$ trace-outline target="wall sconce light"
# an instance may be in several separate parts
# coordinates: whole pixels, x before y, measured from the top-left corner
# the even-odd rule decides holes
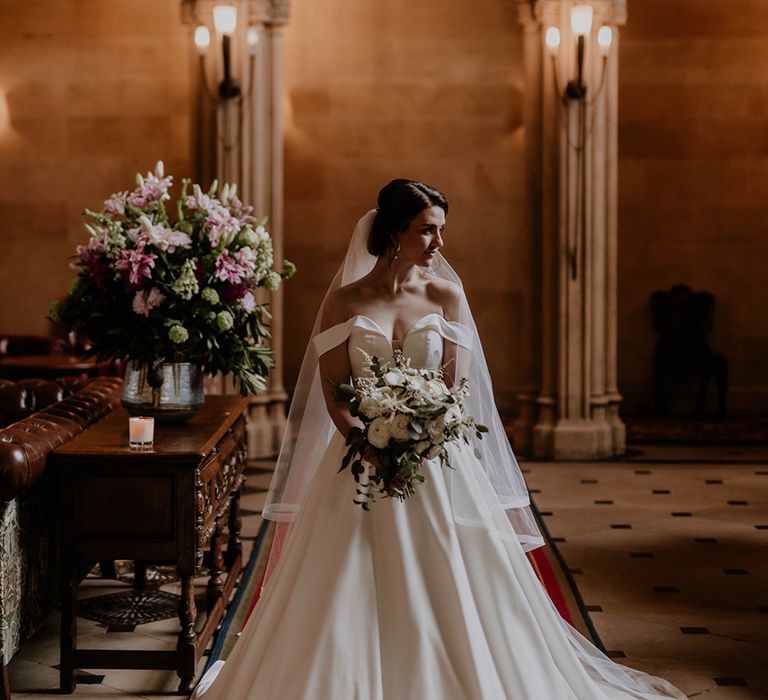
[[[570,35],[576,38],[576,75],[569,80],[563,90],[560,81],[559,58],[561,49],[568,49],[569,43],[563,48],[560,29],[556,26],[551,26],[546,29],[544,38],[546,50],[552,59],[555,87],[558,97],[564,105],[564,123],[568,147],[566,151],[566,169],[575,174],[575,189],[572,208],[565,212],[568,223],[567,252],[571,278],[577,280],[587,226],[587,164],[585,152],[591,130],[586,110],[597,101],[603,89],[608,59],[613,41],[612,28],[606,25],[600,27],[597,33],[597,48],[602,60],[601,72],[597,89],[590,86],[585,76],[585,66],[588,44],[592,36],[594,9],[591,4],[578,0],[570,8]],[[586,99],[589,91],[591,98],[590,102]]]
[[[233,5],[215,5],[213,9],[213,23],[217,34],[221,36],[222,64],[223,75],[217,89],[218,97],[224,102],[236,98],[241,102],[243,98],[240,84],[233,74],[232,67],[232,39],[237,27],[237,8]],[[206,77],[205,62],[211,41],[210,30],[206,25],[200,25],[195,29],[194,40],[200,58],[201,76],[207,92],[212,98],[216,97],[208,86]],[[249,27],[246,36],[249,54],[249,71],[252,78],[258,37],[258,32],[255,27]],[[249,89],[252,85],[252,79],[249,83]]]
[[[231,64],[231,39],[236,29],[237,17],[237,8],[233,5],[218,5],[213,8],[214,25],[218,33],[222,35],[223,78],[218,88],[219,95],[224,101],[240,95],[240,87],[237,81],[232,77]]]
[[[548,27],[545,34],[545,42],[547,50],[553,60],[558,91],[564,101],[573,100],[578,101],[585,100],[589,88],[584,78],[584,71],[586,47],[591,35],[594,15],[593,7],[588,4],[580,3],[572,6],[570,10],[571,33],[576,37],[576,76],[567,82],[565,90],[561,89],[559,83],[558,60],[561,44],[560,28],[553,26]],[[613,37],[612,29],[605,25],[600,27],[597,37],[598,45],[603,61],[601,78],[593,100],[597,100],[602,88],[607,60],[610,53]]]

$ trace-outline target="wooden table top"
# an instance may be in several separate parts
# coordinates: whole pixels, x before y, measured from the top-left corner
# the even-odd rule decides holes
[[[97,461],[112,457],[146,463],[167,460],[174,457],[194,456],[201,458],[209,454],[226,432],[243,412],[249,403],[249,398],[238,395],[206,396],[204,407],[186,423],[179,425],[166,425],[155,422],[153,450],[144,451],[133,450],[129,448],[128,414],[123,407],[119,407],[75,437],[58,448],[52,453],[56,461]]]

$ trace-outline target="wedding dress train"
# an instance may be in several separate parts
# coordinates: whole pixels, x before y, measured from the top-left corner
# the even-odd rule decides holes
[[[377,500],[368,513],[353,503],[355,484],[348,471],[338,472],[345,446],[343,437],[337,431],[323,453],[274,573],[226,663],[217,662],[200,682],[196,696],[209,700],[593,700],[684,698],[682,693],[664,680],[615,664],[562,620],[531,567],[511,524],[472,448],[462,443],[448,446],[453,469],[442,468],[437,460],[424,462],[425,481],[407,501]],[[314,340],[318,355],[346,341],[354,375],[361,373],[362,354],[358,350],[385,357],[392,356],[391,341],[370,318],[358,316],[318,334]],[[405,337],[402,348],[416,366],[437,367],[442,359],[443,339],[466,346],[471,336],[467,327],[431,313],[420,320]]]

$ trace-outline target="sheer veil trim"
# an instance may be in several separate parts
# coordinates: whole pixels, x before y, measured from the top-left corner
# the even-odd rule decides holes
[[[286,429],[263,513],[265,519],[288,523],[294,519],[321,456],[336,431],[324,403],[318,368],[318,355],[345,341],[354,324],[366,324],[386,336],[372,319],[359,315],[321,332],[320,327],[324,306],[331,292],[365,276],[373,267],[377,258],[367,251],[367,240],[377,210],[371,209],[357,222],[343,262],[330,285],[319,308],[299,374],[288,417]],[[460,288],[461,298],[459,319],[448,321],[438,314],[429,314],[418,321],[409,333],[422,323],[437,323],[443,335],[472,351],[469,370],[470,392],[467,408],[476,419],[489,427],[489,433],[476,445],[481,462],[496,495],[486,504],[491,512],[505,512],[523,549],[528,550],[544,545],[544,541],[529,507],[529,496],[523,476],[507,439],[495,402],[490,376],[475,322],[459,277],[442,254],[438,252],[430,272],[434,277],[450,281]],[[456,503],[454,516],[463,524],[480,524],[468,505],[465,513],[461,503]]]

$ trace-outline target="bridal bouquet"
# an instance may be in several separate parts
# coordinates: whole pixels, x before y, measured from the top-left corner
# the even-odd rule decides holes
[[[135,189],[111,194],[100,211],[86,210],[88,243],[77,246],[74,268],[79,271],[65,300],[53,303],[49,316],[89,341],[91,354],[102,360],[123,356],[154,370],[163,362],[191,362],[200,365],[205,374],[232,373],[244,395],[266,387],[265,378],[273,363],[270,348],[264,343],[269,337],[266,306],[255,301],[258,287],[275,290],[296,268],[286,260],[281,271],[273,270],[272,241],[264,225],[237,196],[236,186],[213,184],[207,192],[184,178],[176,206],[168,206],[173,178],[165,175],[162,160],[151,173],[137,175]]]
[[[363,427],[352,427],[347,438],[348,450],[343,459],[339,471],[350,468],[358,487],[355,502],[367,510],[377,495],[404,500],[415,492],[416,485],[425,481],[420,469],[423,459],[439,459],[443,466],[450,467],[446,444],[462,439],[468,444],[472,435],[480,438],[488,429],[465,412],[464,401],[468,394],[467,378],[449,389],[443,378],[443,367],[435,370],[412,368],[409,359],[397,350],[391,363],[382,363],[381,358],[364,353],[364,374],[355,380],[354,385],[342,384],[334,389],[336,401],[349,403],[351,414],[363,421]],[[362,460],[367,460],[374,455],[372,469],[366,470]]]

